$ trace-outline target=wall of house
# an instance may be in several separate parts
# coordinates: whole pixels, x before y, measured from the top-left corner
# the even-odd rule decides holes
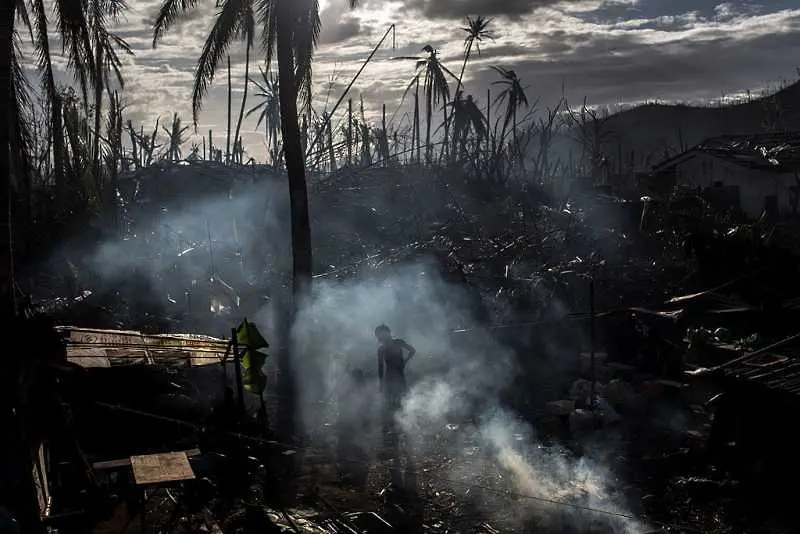
[[[767,205],[771,203],[780,215],[796,214],[800,209],[798,205],[798,184],[793,174],[759,170],[741,165],[707,154],[700,154],[675,166],[676,183],[698,187],[702,189],[718,187],[730,188],[728,192],[734,194],[738,190],[739,206],[749,218],[758,218]]]

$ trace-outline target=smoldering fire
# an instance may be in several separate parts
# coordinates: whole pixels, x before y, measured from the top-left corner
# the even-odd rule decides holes
[[[361,369],[374,386],[377,368],[374,329],[380,322],[390,324],[395,334],[414,344],[418,352],[407,373],[411,384],[396,421],[414,445],[415,455],[444,454],[452,459],[449,471],[439,482],[458,493],[458,484],[480,484],[481,470],[472,466],[477,454],[505,473],[500,489],[530,498],[519,499],[515,514],[523,519],[537,514],[552,521],[565,515],[552,501],[598,507],[626,515],[624,502],[613,496],[613,482],[601,465],[587,459],[573,460],[538,445],[533,428],[501,402],[501,394],[516,376],[518,355],[498,342],[489,330],[475,319],[473,302],[463,288],[445,283],[438,274],[435,262],[418,261],[340,282],[316,281],[312,298],[302,307],[293,330],[294,364],[305,429],[313,432],[335,415],[344,420],[362,418],[378,404],[377,387],[355,387],[350,372]],[[164,254],[164,231],[200,241],[208,237],[208,228],[214,228],[213,243],[220,249],[259,246],[278,259],[287,248],[285,228],[288,220],[282,202],[271,202],[265,216],[262,210],[269,197],[286,195],[284,186],[276,186],[268,191],[244,188],[233,201],[214,197],[194,204],[190,209],[165,213],[147,230],[154,239],[129,242],[104,244],[89,254],[93,268],[107,280],[122,279],[133,267],[146,271],[154,299],[163,299],[166,290],[159,275],[176,254]],[[218,231],[252,208],[262,212],[260,225],[239,225],[236,232]],[[252,317],[268,336],[274,336],[274,307],[268,304]],[[193,262],[196,277],[209,276],[210,249],[206,251],[209,258]],[[357,233],[356,222],[334,217],[329,222],[340,230]],[[619,531],[635,532],[640,528],[635,521],[619,520]],[[584,520],[575,508],[568,508],[570,520]],[[440,435],[448,429],[451,435],[443,451]],[[453,330],[469,331],[469,337],[453,338]],[[281,291],[281,280],[272,278],[274,292]],[[349,403],[333,403],[341,395],[349,396]],[[272,228],[265,240],[264,227]],[[333,414],[334,406],[345,412]]]
[[[480,484],[479,473],[455,466],[473,463],[476,448],[509,475],[501,487],[506,491],[531,498],[518,500],[518,517],[536,513],[563,519],[563,512],[554,502],[562,502],[575,510],[595,507],[621,514],[600,519],[614,522],[619,532],[639,532],[638,522],[628,519],[623,500],[614,494],[612,478],[599,464],[588,458],[574,460],[539,446],[533,428],[500,402],[501,392],[508,387],[516,371],[515,355],[472,318],[464,289],[444,283],[427,263],[395,267],[372,277],[333,284],[317,284],[312,300],[303,308],[293,331],[304,423],[314,428],[332,414],[321,411],[322,401],[342,394],[352,398],[345,404],[354,413],[338,413],[338,417],[351,420],[363,418],[365,411],[376,404],[377,388],[353,388],[349,375],[354,368],[374,376],[377,366],[372,329],[382,322],[391,325],[394,334],[409,341],[418,351],[407,372],[411,383],[396,421],[411,440],[416,455],[435,454],[449,456],[454,466],[444,480],[444,485]],[[443,452],[440,434],[454,428],[460,435],[449,440]],[[467,342],[454,340],[452,331],[469,328],[471,335]],[[568,514],[573,520],[582,515],[577,512]]]

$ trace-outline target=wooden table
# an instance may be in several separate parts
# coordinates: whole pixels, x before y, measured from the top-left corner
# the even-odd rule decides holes
[[[129,457],[136,485],[142,487],[141,500],[141,530],[145,533],[146,525],[145,519],[147,500],[147,489],[157,486],[162,486],[178,482],[195,479],[195,475],[190,465],[186,451],[134,456]]]
[[[194,479],[195,476],[188,459],[186,452],[182,451],[148,455],[132,456],[130,460],[136,484],[140,486],[153,485]]]

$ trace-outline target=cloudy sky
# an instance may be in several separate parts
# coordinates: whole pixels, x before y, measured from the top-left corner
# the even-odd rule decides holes
[[[531,102],[539,97],[542,108],[557,101],[564,87],[569,100],[577,103],[586,97],[591,104],[612,106],[646,100],[697,101],[762,89],[797,79],[800,62],[800,0],[719,1],[715,0],[364,0],[358,10],[348,11],[345,0],[321,0],[323,31],[315,65],[316,107],[331,106],[367,55],[392,22],[396,25],[397,48],[393,52],[390,39],[358,80],[354,96],[363,95],[368,118],[376,119],[383,102],[393,112],[414,69],[413,61],[391,60],[393,56],[417,55],[426,43],[440,50],[442,61],[457,73],[463,57],[463,19],[465,15],[491,15],[497,39],[484,44],[481,56],[475,55],[465,73],[466,90],[483,101],[494,74],[488,66],[497,64],[514,69],[526,84]],[[169,116],[174,111],[191,121],[191,87],[196,59],[217,10],[212,0],[171,31],[157,48],[152,49],[152,20],[161,0],[136,0],[117,32],[129,42],[136,55],[127,59],[125,97],[133,123]],[[223,67],[197,124],[201,132],[213,128],[221,141],[225,126],[225,80]],[[255,131],[255,120],[247,120],[243,129],[247,152],[259,160],[264,158],[264,135]],[[244,79],[243,49],[233,49],[234,109],[238,110]],[[258,52],[254,64],[262,59]]]

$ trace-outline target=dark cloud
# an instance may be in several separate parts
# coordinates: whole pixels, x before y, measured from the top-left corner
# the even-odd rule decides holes
[[[530,13],[537,8],[563,3],[563,0],[406,0],[405,4],[408,8],[420,10],[428,18],[461,18],[468,15],[502,16],[517,17]]]
[[[323,24],[320,35],[320,44],[333,44],[340,43],[361,34],[362,32],[362,26],[360,22],[356,17],[344,16],[337,21],[332,21]]]
[[[346,0],[332,0],[325,9],[320,12],[320,18],[322,22],[322,27],[320,35],[320,43],[325,44],[337,44],[362,34],[365,29],[358,18],[349,13],[349,2]]]
[[[201,2],[197,5],[188,9],[180,14],[175,22],[174,26],[179,28],[186,24],[199,21],[211,20],[212,16],[219,12],[219,8],[214,4],[210,3],[205,4]],[[154,4],[146,9],[144,15],[140,20],[145,27],[151,30],[159,14],[161,8],[160,4]]]
[[[581,33],[577,32],[549,34],[542,41],[542,49],[570,49],[568,53],[542,59],[524,58],[529,51],[520,46],[515,54],[506,47],[501,50],[487,47],[481,64],[467,69],[474,79],[466,81],[468,90],[479,90],[494,80],[494,75],[485,65],[494,63],[493,57],[514,58],[509,61],[526,85],[531,83],[529,101],[540,95],[543,103],[555,103],[560,96],[563,81],[571,98],[580,101],[585,95],[591,103],[612,105],[616,103],[658,99],[668,101],[712,100],[721,96],[768,85],[778,76],[793,77],[800,55],[800,41],[796,38],[800,29],[800,15],[783,19],[791,30],[746,38],[730,33],[706,34],[702,41],[678,40],[670,43],[650,44],[631,34]]]
[[[669,25],[675,23],[676,27],[688,20],[723,20],[742,15],[753,15],[798,7],[798,0],[764,0],[764,2],[749,0],[726,1],[722,0],[639,0],[635,2],[612,1],[604,1],[600,7],[576,14],[586,22],[604,23],[621,22],[633,19],[647,19],[648,23],[641,27],[647,27]]]

